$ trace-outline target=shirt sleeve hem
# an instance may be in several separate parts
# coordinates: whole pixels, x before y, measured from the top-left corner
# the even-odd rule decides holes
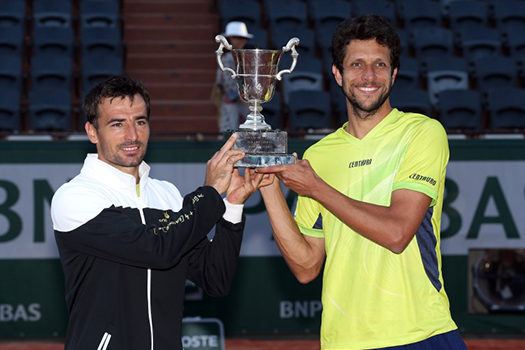
[[[308,228],[299,224],[298,225],[298,226],[302,234],[307,236],[319,238],[324,238],[324,234],[323,234],[322,230],[312,228]]]
[[[430,206],[434,206],[436,204],[437,198],[437,191],[429,188],[429,187],[422,184],[411,182],[403,181],[405,182],[400,182],[393,185],[392,191],[394,191],[400,189],[407,189],[415,191],[420,192],[428,196],[432,199]]]

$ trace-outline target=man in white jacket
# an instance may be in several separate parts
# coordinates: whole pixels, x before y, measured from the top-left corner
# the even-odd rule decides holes
[[[186,278],[191,280],[212,296],[222,296],[228,293],[234,274],[244,228],[243,203],[261,184],[262,175],[255,175],[247,168],[243,178],[232,165],[243,157],[243,151],[231,150],[236,138],[234,134],[207,163],[205,184],[183,198],[174,184],[150,178],[148,165],[143,161],[149,137],[150,100],[148,92],[142,84],[126,77],[115,76],[98,85],[86,96],[83,107],[87,118],[85,128],[90,141],[97,146],[97,154],[88,154],[79,175],[60,187],[53,197],[51,211],[56,239],[65,276],[66,299],[69,313],[69,319],[65,349],[77,350],[108,349],[114,350],[181,349],[181,325]],[[207,235],[214,226],[215,234],[213,241],[208,240]]]

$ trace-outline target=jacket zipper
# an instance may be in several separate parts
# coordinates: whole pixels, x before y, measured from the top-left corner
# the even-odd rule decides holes
[[[148,314],[149,324],[150,328],[151,350],[154,350],[154,339],[152,315],[152,309],[151,304],[152,306],[151,297],[151,269],[147,268],[147,292]],[[142,223],[146,225],[146,222],[140,197],[139,195],[138,197],[138,207],[141,218]]]

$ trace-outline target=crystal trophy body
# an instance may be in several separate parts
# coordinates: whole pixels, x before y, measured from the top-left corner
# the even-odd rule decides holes
[[[295,67],[298,55],[295,46],[299,44],[299,38],[293,38],[280,50],[254,49],[233,49],[224,36],[218,34],[215,39],[220,45],[216,52],[217,61],[221,70],[231,73],[231,78],[236,80],[241,100],[249,105],[250,112],[246,117],[246,121],[234,132],[239,135],[233,149],[242,149],[245,153],[245,157],[236,163],[235,167],[246,167],[250,168],[295,163],[294,155],[287,154],[287,131],[272,130],[271,126],[265,122],[264,117],[261,113],[262,108],[261,104],[269,101],[274,96],[276,80],[281,80],[282,74],[291,73]],[[291,50],[292,63],[289,69],[278,71],[278,66],[282,54]],[[224,48],[231,51],[236,65],[236,71],[223,65],[222,58]]]

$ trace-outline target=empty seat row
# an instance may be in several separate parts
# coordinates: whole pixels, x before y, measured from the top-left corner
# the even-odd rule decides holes
[[[409,28],[417,28],[431,26],[441,26],[445,24],[452,29],[456,29],[468,27],[493,26],[500,28],[503,32],[523,29],[525,25],[525,4],[520,0],[491,1],[473,0],[438,1],[434,0],[356,0],[350,1],[338,0],[219,0],[219,10],[223,24],[233,20],[238,20],[260,27],[264,22],[273,23],[288,21],[304,25],[309,21],[314,23],[314,27],[323,22],[337,21],[351,16],[368,13],[375,13],[386,17],[392,24]]]
[[[438,118],[449,131],[476,132],[489,131],[519,131],[525,129],[525,107],[522,102],[525,97],[525,89],[514,87],[503,87],[484,92],[468,89],[450,89],[441,91],[437,95],[437,101],[435,106]],[[428,98],[423,91],[403,88],[393,88],[391,96],[391,105],[405,111],[411,111],[431,115],[431,107]],[[485,113],[488,118],[485,126],[483,118]]]
[[[319,90],[297,90],[290,92],[287,104],[281,99],[279,94],[275,94],[273,98],[269,102],[262,105],[263,108],[262,113],[267,123],[271,125],[273,129],[286,129],[293,135],[334,128],[333,116],[329,94],[325,91]],[[285,114],[289,118],[284,118]]]
[[[74,129],[72,122],[75,103],[95,84],[110,75],[123,73],[123,59],[119,7],[119,2],[111,0],[83,0],[79,2],[79,25],[75,26],[73,5],[77,3],[70,0],[36,0],[30,4],[19,0],[4,0],[0,13],[0,95],[5,96],[0,103],[0,130],[16,131],[21,130],[58,130],[69,131]],[[27,115],[27,123],[22,122],[21,115]],[[30,22],[31,26],[26,26],[22,24]]]
[[[438,115],[440,121],[449,132],[476,133],[486,132],[490,130],[494,132],[521,132],[525,127],[525,107],[522,102],[525,98],[525,89],[513,88],[503,88],[490,91],[484,94],[478,91],[465,89],[457,90],[446,90],[439,93]],[[331,101],[327,91],[300,90],[290,93],[288,104],[283,103],[278,93],[270,102],[264,104],[262,113],[266,121],[275,129],[281,129],[286,128],[293,136],[302,133],[320,132],[339,127],[347,121],[345,100],[341,93],[339,100]],[[428,114],[430,105],[424,92],[404,89],[393,89],[391,96],[392,106],[405,111]]]
[[[450,32],[446,36],[451,36],[458,46],[460,41],[467,42],[483,39],[501,40],[503,44],[513,47],[519,46],[518,42],[525,27],[525,3],[520,0],[511,0],[492,2],[481,0],[456,0],[446,4],[433,0],[400,0],[396,1],[380,0],[356,0],[352,1],[338,0],[309,0],[305,2],[298,0],[220,0],[219,11],[223,24],[234,19],[246,22],[250,28],[268,28],[270,36],[275,32],[291,33],[302,28],[311,27],[320,35],[318,46],[328,45],[330,40],[325,39],[324,31],[332,33],[337,23],[351,15],[374,13],[382,15],[390,19],[393,25],[397,25],[396,16],[400,16],[408,24],[403,27],[411,33],[414,29],[443,27],[441,17],[446,18],[449,23],[446,27]],[[271,46],[277,44],[270,39]],[[433,35],[428,33],[423,36]]]
[[[26,20],[31,20],[36,27],[44,26],[63,27],[69,27],[73,25],[74,17],[73,5],[77,2],[70,0],[36,0],[27,3],[23,0],[2,0],[2,5],[0,8],[0,27],[9,26],[15,26],[24,27]],[[102,26],[120,26],[120,6],[118,0],[80,0],[79,19],[81,27]],[[27,17],[28,7],[30,7],[31,17]]]
[[[301,41],[297,49],[300,55],[300,62],[307,56],[321,58],[323,62],[323,73],[325,81],[331,79],[331,38],[338,22],[347,17],[344,13],[351,7],[365,12],[384,8],[399,9],[400,3],[387,1],[355,1],[351,3],[343,0],[331,0],[326,3],[321,1],[308,1],[297,4],[298,0],[287,0],[279,2],[269,0],[258,2],[257,11],[251,10],[258,19],[262,18],[264,13],[261,9],[272,10],[269,15],[272,19],[267,29],[249,24],[249,30],[254,34],[254,38],[248,41],[248,47],[258,47],[280,49],[292,35],[299,37]],[[468,61],[469,69],[475,65],[475,61],[487,56],[500,56],[509,54],[521,63],[525,60],[525,36],[520,32],[509,32],[505,42],[497,30],[486,26],[488,19],[482,21],[472,20],[483,27],[462,23],[469,22],[468,13],[457,16],[460,23],[456,26],[459,32],[454,32],[450,29],[438,26],[422,26],[416,30],[399,29],[404,54],[422,60],[432,59],[437,56],[447,57],[452,55],[462,57]],[[290,14],[279,17],[281,13],[285,13],[292,8],[296,8],[294,13],[303,11],[304,7],[309,8],[308,13],[315,13],[314,28],[296,25],[299,21]],[[250,11],[241,5],[232,10],[239,19],[245,19],[239,14],[243,11]],[[226,13],[230,0],[220,2],[222,11]],[[455,14],[457,5],[450,4],[449,11]],[[402,67],[402,74],[411,74],[412,72]],[[240,4],[250,4],[250,0],[241,0]],[[436,5],[442,6],[439,2],[430,1]],[[402,8],[411,2],[403,2]],[[478,2],[478,0],[467,0],[471,2]],[[465,0],[457,0],[453,2],[462,2]],[[475,75],[469,71],[470,77]],[[509,18],[505,23],[513,20]],[[256,23],[263,23],[259,19]],[[340,8],[341,4],[347,7]],[[518,18],[521,10],[518,9]]]
[[[505,42],[496,29],[485,27],[476,29],[472,28],[465,29],[458,33],[454,33],[449,29],[441,27],[429,27],[411,31],[402,29],[398,30],[401,40],[403,52],[408,55],[422,58],[439,55],[455,55],[463,57],[468,60],[473,60],[477,58],[492,55],[507,55],[525,57],[525,37],[521,31],[509,33]],[[301,55],[318,56],[324,59],[330,60],[331,38],[335,29],[334,27],[316,27],[312,29],[307,27],[299,27],[295,29],[288,29],[285,25],[277,24],[266,30],[262,27],[248,26],[249,31],[254,34],[254,38],[248,40],[247,47],[253,47],[279,49],[287,43],[288,39],[295,36],[301,39],[297,50]]]
[[[435,105],[437,92],[447,89],[463,89],[472,88],[484,91],[503,86],[510,86],[519,87],[523,86],[523,63],[520,59],[516,60],[507,56],[488,56],[475,59],[471,62],[456,56],[450,55],[446,56],[430,56],[421,61],[415,58],[402,56],[400,69],[396,78],[396,86],[420,88],[422,79],[430,95],[431,101]]]
[[[46,130],[55,129],[67,131],[71,130],[71,105],[75,99],[74,78],[71,60],[61,56],[53,56],[39,55],[32,60],[32,69],[27,80],[29,86],[27,94],[29,109],[29,130]],[[0,59],[3,63],[0,67],[0,95],[7,96],[7,100],[16,116],[16,121],[4,122],[0,117],[0,130],[18,131],[20,127],[20,109],[24,88],[24,81],[20,61],[8,55],[0,55]],[[123,64],[120,58],[112,56],[101,56],[94,59],[83,59],[82,64],[82,71],[79,77],[82,95],[86,93],[90,88],[110,75],[123,73]],[[47,108],[51,105],[55,106],[54,110],[67,111],[67,117],[60,121],[54,117],[46,121],[43,115],[51,113],[54,108]]]

